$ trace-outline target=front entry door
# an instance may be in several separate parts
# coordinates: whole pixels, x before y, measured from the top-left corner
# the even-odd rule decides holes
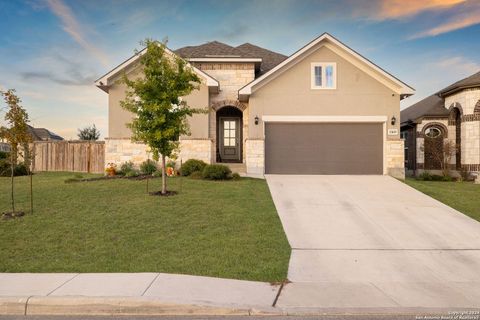
[[[221,161],[240,161],[241,159],[240,143],[241,139],[240,134],[240,118],[226,117],[222,117],[219,119],[220,125],[220,130],[219,145]]]

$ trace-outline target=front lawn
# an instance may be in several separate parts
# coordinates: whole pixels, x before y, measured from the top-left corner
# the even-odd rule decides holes
[[[480,221],[480,185],[469,182],[448,182],[426,181],[419,181],[411,178],[407,178],[406,183],[418,190],[436,199],[461,212],[479,221]]]
[[[168,197],[148,196],[145,190],[146,182],[122,179],[64,184],[65,179],[73,177],[71,173],[39,173],[34,176],[34,213],[14,220],[0,220],[0,272],[166,272],[265,281],[281,281],[286,279],[290,250],[265,180],[243,178],[238,181],[215,182],[185,178],[169,178],[170,189],[179,191],[179,195]],[[16,179],[19,209],[29,210],[28,177],[20,177]],[[0,178],[0,212],[9,210],[10,189],[9,178]],[[160,179],[154,179],[149,181],[151,190],[160,188]]]

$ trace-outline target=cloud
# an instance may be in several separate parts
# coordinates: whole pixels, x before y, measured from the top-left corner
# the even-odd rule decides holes
[[[376,19],[382,20],[391,19],[400,19],[413,16],[425,11],[444,10],[450,7],[464,3],[467,0],[383,0],[380,4],[380,9],[376,15]]]
[[[75,17],[73,13],[68,6],[67,6],[60,0],[47,0],[47,4],[50,9],[62,22],[63,26],[63,30],[67,33],[83,48],[93,56],[97,58],[105,67],[109,65],[108,57],[102,50],[98,48],[87,40],[82,27]]]
[[[91,86],[95,79],[95,77],[93,76],[84,77],[79,74],[74,75],[77,77],[73,78],[68,78],[60,77],[50,72],[46,71],[29,71],[20,73],[22,80],[47,80],[59,84],[64,85],[81,86],[86,85]]]
[[[452,72],[453,69],[455,73],[468,75],[472,74],[478,70],[480,70],[480,64],[461,56],[455,56],[453,57],[445,58],[432,63],[431,62],[431,66],[438,69],[439,68]]]
[[[457,11],[453,13],[450,17],[446,18],[444,22],[432,28],[422,31],[411,36],[409,39],[415,39],[439,35],[445,33],[465,28],[476,24],[480,24],[480,2],[472,2],[474,1],[463,4],[459,7]]]

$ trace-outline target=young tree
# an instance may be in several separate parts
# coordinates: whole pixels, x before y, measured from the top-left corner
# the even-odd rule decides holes
[[[125,74],[122,80],[128,87],[125,100],[121,101],[121,107],[135,114],[132,122],[126,125],[132,130],[132,140],[142,142],[148,145],[152,153],[154,160],[158,161],[160,156],[162,161],[162,194],[167,194],[166,177],[166,158],[171,156],[178,149],[180,136],[189,134],[189,129],[187,118],[195,113],[200,113],[204,110],[192,108],[181,97],[187,96],[194,90],[199,89],[200,79],[188,63],[184,60],[166,50],[166,41],[162,43],[148,39],[140,44],[146,46],[146,52],[135,51],[137,55],[141,55],[139,59],[143,72],[143,77],[131,81]]]
[[[25,109],[20,106],[21,100],[15,93],[15,89],[8,89],[10,90],[0,92],[8,109],[4,118],[8,126],[8,127],[1,126],[0,131],[0,138],[5,139],[11,146],[10,156],[11,172],[11,196],[12,214],[15,214],[14,182],[14,173],[20,146],[28,149],[28,143],[31,142],[31,136],[29,132],[27,123],[29,122],[28,115]]]
[[[431,138],[428,137],[424,139],[429,139],[435,143],[431,143],[430,148],[426,148],[424,143],[419,149],[425,154],[425,158],[429,157],[431,162],[436,165],[442,172],[442,176],[450,176],[450,164],[452,159],[455,155],[458,147],[454,141],[442,138],[444,137]]]
[[[78,129],[78,133],[77,135],[80,140],[95,141],[99,139],[100,135],[100,132],[96,127],[94,123],[91,127],[86,127],[82,129]]]

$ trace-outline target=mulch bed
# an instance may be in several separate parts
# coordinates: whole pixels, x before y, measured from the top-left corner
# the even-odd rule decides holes
[[[73,178],[65,180],[65,183],[86,182],[94,181],[109,180],[121,179],[138,180],[153,179],[160,178],[160,177],[149,175],[141,175],[128,177],[124,176],[117,175],[115,176],[106,176],[90,178],[81,178],[79,179]]]
[[[179,193],[175,191],[168,191],[164,194],[161,193],[161,191],[157,191],[155,192],[149,192],[149,195],[156,196],[165,196],[165,197],[177,195]]]
[[[25,212],[21,211],[17,211],[15,212],[3,212],[1,216],[3,220],[13,219],[23,217],[25,214]]]

